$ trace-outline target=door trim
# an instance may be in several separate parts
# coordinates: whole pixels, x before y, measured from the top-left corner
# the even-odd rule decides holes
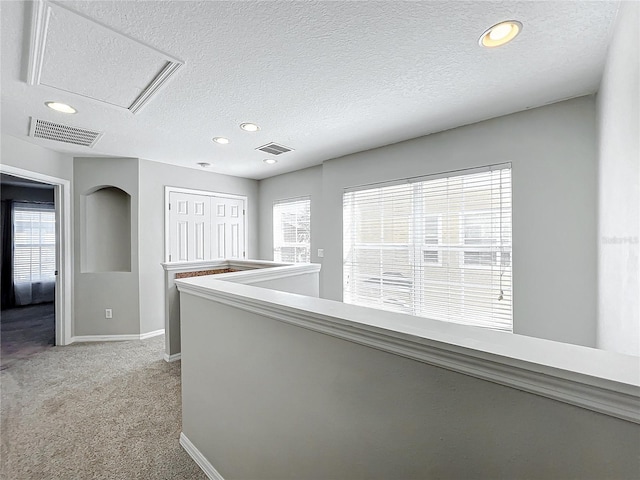
[[[53,185],[56,217],[56,268],[58,272],[55,291],[55,331],[56,345],[64,346],[72,343],[72,317],[73,313],[72,302],[72,283],[73,279],[72,262],[71,199],[71,181],[11,166],[0,164],[0,172],[31,180],[37,181]]]
[[[244,230],[244,252],[248,252],[247,218],[248,204],[248,197],[243,195],[231,194],[186,188],[169,186],[165,186],[164,224],[164,262],[168,263],[169,261],[170,240],[169,223],[169,202],[170,193],[182,193],[200,195],[204,196],[242,200],[244,205],[243,209],[245,213],[243,216]],[[244,259],[248,256],[245,254]]]

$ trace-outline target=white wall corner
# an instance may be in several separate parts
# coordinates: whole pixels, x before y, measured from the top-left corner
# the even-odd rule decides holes
[[[181,353],[178,353],[170,355],[166,353],[164,355],[164,360],[169,363],[181,360]]]

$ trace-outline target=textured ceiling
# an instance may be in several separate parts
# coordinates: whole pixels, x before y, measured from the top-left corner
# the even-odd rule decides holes
[[[332,158],[576,96],[594,93],[598,87],[618,2],[597,1],[519,2],[454,1],[304,2],[71,1],[64,6],[186,62],[168,85],[137,115],[39,85],[26,85],[32,6],[26,2],[0,2],[2,54],[2,132],[52,149],[86,155],[129,156],[197,168],[197,162],[209,162],[212,171],[259,179],[317,164]],[[30,116],[105,132],[93,149],[28,138]],[[507,18],[522,21],[524,30],[511,44],[494,50],[478,47],[478,37],[488,27]],[[273,140],[296,150],[279,156],[277,165],[265,165],[262,160],[270,156],[254,149]],[[69,116],[46,109],[44,101],[61,101],[75,106],[79,113]],[[78,84],[91,79],[96,72],[66,71],[63,76]],[[253,134],[239,129],[240,122],[255,122],[263,128]],[[83,55],[77,36],[70,34],[70,49]],[[211,142],[213,136],[229,137],[231,144],[222,146]],[[92,56],[100,55],[100,42],[86,46]]]
[[[42,84],[126,108],[130,106],[168,62],[164,56],[124,36],[120,35],[66,9],[53,5],[47,27],[47,38],[40,80]]]

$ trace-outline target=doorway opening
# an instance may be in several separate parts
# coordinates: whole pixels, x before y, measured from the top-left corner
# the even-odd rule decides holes
[[[54,345],[66,345],[71,343],[71,249],[70,181],[5,165],[0,165],[0,176],[2,203],[2,217],[0,221],[0,235],[2,239],[2,255],[0,260],[2,283],[2,309],[0,317],[2,352],[0,364],[3,369],[18,360]]]
[[[4,369],[17,360],[55,345],[55,292],[56,246],[55,190],[52,185],[2,173],[0,180],[2,206],[0,224],[2,243],[1,274],[2,289],[0,325],[2,353],[0,360],[0,368]]]

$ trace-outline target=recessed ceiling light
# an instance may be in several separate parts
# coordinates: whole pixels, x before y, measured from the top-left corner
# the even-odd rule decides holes
[[[230,140],[224,137],[215,137],[214,136],[213,141],[219,144],[226,144],[230,143]]]
[[[482,34],[479,40],[479,45],[490,48],[501,46],[511,41],[519,34],[523,27],[521,22],[513,20],[501,22],[489,28]]]
[[[243,130],[250,132],[255,132],[260,130],[260,128],[258,125],[251,123],[241,123],[240,126]]]
[[[204,162],[199,162],[197,163],[200,167],[205,168],[210,167],[211,165],[210,163]]]
[[[69,114],[73,114],[77,113],[77,110],[71,106],[63,103],[57,102],[45,102],[45,105],[50,108],[56,111],[63,113]]]
[[[275,159],[264,159],[263,162],[270,165],[278,163],[277,162],[277,160]]]

